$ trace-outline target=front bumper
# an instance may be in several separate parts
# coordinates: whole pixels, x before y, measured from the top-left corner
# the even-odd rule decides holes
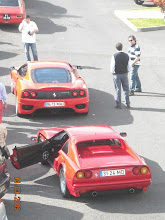
[[[65,99],[59,100],[61,99],[55,100],[49,99],[44,100],[38,99],[25,99],[21,98],[20,103],[18,103],[18,112],[21,114],[31,114],[35,112],[36,110],[41,109],[58,109],[63,108],[61,109],[68,108],[72,109],[77,113],[87,113],[88,111],[89,105],[89,101],[87,97],[82,97],[84,98]],[[45,107],[45,103],[48,102],[63,102],[66,104],[63,106],[49,107]],[[80,106],[81,104],[82,106],[82,107]],[[29,110],[24,110],[27,109]],[[29,105],[29,109],[28,107]]]

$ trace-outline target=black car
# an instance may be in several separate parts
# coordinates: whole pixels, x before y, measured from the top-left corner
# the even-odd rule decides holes
[[[9,188],[10,182],[10,176],[7,169],[6,159],[8,159],[8,154],[6,152],[4,147],[2,147],[4,148],[0,147],[0,198],[2,198],[5,194],[6,193],[8,188]]]

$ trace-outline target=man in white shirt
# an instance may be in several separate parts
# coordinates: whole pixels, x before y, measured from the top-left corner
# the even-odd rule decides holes
[[[24,43],[24,47],[27,60],[27,61],[31,61],[30,55],[29,52],[30,47],[33,55],[34,61],[37,61],[38,59],[37,51],[36,46],[36,34],[39,31],[37,26],[35,22],[30,20],[30,16],[28,15],[26,15],[26,20],[25,18],[19,26],[19,31],[22,32],[22,42]]]

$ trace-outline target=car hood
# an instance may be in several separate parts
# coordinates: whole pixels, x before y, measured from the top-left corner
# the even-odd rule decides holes
[[[130,154],[126,154],[124,155],[111,155],[105,156],[107,155],[102,156],[98,156],[87,158],[79,158],[79,162],[81,170],[82,169],[91,169],[100,168],[113,167],[130,166],[134,166],[141,165],[143,164],[139,157],[128,155]]]
[[[22,11],[20,7],[0,7],[0,10],[1,14],[18,14],[22,13]]]

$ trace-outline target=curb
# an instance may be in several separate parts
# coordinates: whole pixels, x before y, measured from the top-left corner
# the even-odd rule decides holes
[[[165,30],[165,26],[157,26],[151,27],[141,28],[137,28],[133,23],[128,20],[128,17],[127,17],[120,12],[122,11],[116,10],[114,12],[115,16],[119,18],[119,19],[123,21],[123,23],[124,23],[134,31],[137,32],[143,32],[152,31],[161,30]]]

